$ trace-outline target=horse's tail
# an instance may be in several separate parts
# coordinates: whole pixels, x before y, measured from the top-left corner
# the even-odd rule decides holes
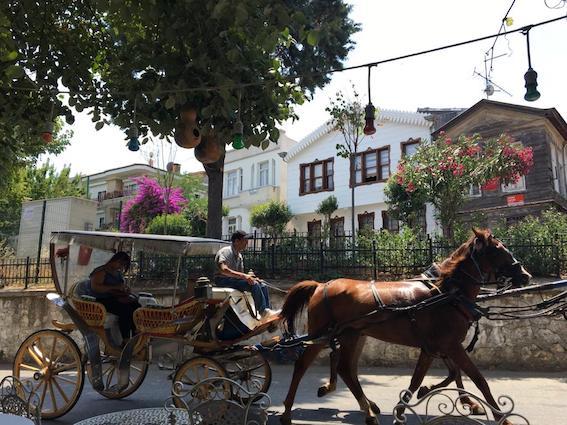
[[[280,314],[283,317],[285,326],[288,332],[293,334],[295,332],[295,328],[294,324],[296,316],[305,308],[317,288],[320,284],[315,281],[305,281],[297,284],[291,288],[286,297]]]

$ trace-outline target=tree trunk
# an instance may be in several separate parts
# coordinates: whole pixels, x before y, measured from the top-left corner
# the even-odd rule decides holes
[[[217,161],[210,164],[203,164],[208,177],[208,205],[207,216],[206,235],[207,237],[220,239],[222,236],[222,203],[223,185],[224,155]]]

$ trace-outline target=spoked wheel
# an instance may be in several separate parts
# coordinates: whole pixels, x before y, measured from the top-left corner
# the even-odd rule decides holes
[[[228,378],[234,380],[252,394],[260,392],[267,393],[271,384],[272,376],[270,365],[261,352],[257,351],[242,350],[222,358],[221,362],[226,370]],[[249,398],[246,393],[239,391],[234,395],[241,399],[244,403],[248,402]]]
[[[94,390],[108,399],[121,399],[127,397],[135,392],[142,384],[148,371],[149,365],[144,347],[144,352],[138,353],[134,356],[130,363],[130,373],[128,386],[123,390],[119,392],[111,387],[118,384],[118,367],[119,357],[105,354],[101,348],[102,375],[102,381],[104,385],[104,390]],[[93,384],[92,370],[87,362],[87,375],[91,385]]]
[[[84,383],[84,369],[81,360],[81,354],[77,345],[68,335],[56,330],[41,330],[30,335],[21,345],[16,354],[13,366],[13,375],[25,384],[31,384],[31,388],[39,397],[40,409],[42,418],[47,419],[57,418],[68,412],[78,400],[82,391]]]
[[[209,357],[196,357],[187,361],[180,366],[176,372],[173,381],[173,388],[175,392],[182,391],[183,395],[188,394],[189,398],[193,398],[202,401],[209,399],[214,388],[207,386],[200,387],[196,394],[191,394],[192,388],[205,379],[219,377],[227,377],[227,374],[223,366],[215,360]],[[221,391],[226,394],[226,398],[230,398],[231,387],[229,383],[223,383],[221,386]],[[181,408],[186,407],[180,397],[173,396],[173,400],[176,407]]]

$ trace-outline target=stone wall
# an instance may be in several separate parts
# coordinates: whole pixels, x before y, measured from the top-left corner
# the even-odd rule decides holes
[[[493,368],[513,370],[567,371],[567,321],[563,318],[540,318],[528,320],[498,321],[481,320],[479,340],[472,355],[477,365],[483,368]],[[0,360],[11,361],[21,342],[32,332],[45,328],[51,328],[52,319],[68,321],[61,312],[45,298],[47,291],[13,291],[1,290],[0,295]],[[414,366],[418,355],[418,350],[368,339],[361,360],[361,366]],[[498,304],[514,306],[531,304],[542,300],[538,295],[526,295],[521,297],[497,300]],[[163,303],[171,303],[171,298],[164,294],[155,293],[156,297]],[[273,299],[274,306],[281,306],[282,298],[281,294],[274,294]],[[326,357],[323,355],[319,361],[324,362]],[[261,339],[269,337],[264,334]],[[302,328],[301,322],[298,329]]]

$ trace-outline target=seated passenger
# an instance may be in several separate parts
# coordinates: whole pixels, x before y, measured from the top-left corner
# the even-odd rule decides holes
[[[215,256],[215,261],[217,268],[214,281],[216,286],[232,288],[241,291],[251,292],[253,298],[255,303],[256,310],[259,312],[262,320],[279,312],[272,310],[270,305],[268,289],[257,277],[244,273],[244,269],[243,258],[241,252],[248,246],[248,240],[251,236],[242,231],[235,231],[231,237],[231,245],[220,249]]]
[[[94,269],[89,276],[88,295],[95,297],[97,301],[104,305],[107,311],[118,316],[119,320],[119,327],[123,339],[128,339],[135,331],[133,316],[134,311],[140,307],[136,296],[131,294],[130,290],[125,283],[122,271],[127,272],[130,266],[130,258],[126,252],[117,252],[107,263]]]

